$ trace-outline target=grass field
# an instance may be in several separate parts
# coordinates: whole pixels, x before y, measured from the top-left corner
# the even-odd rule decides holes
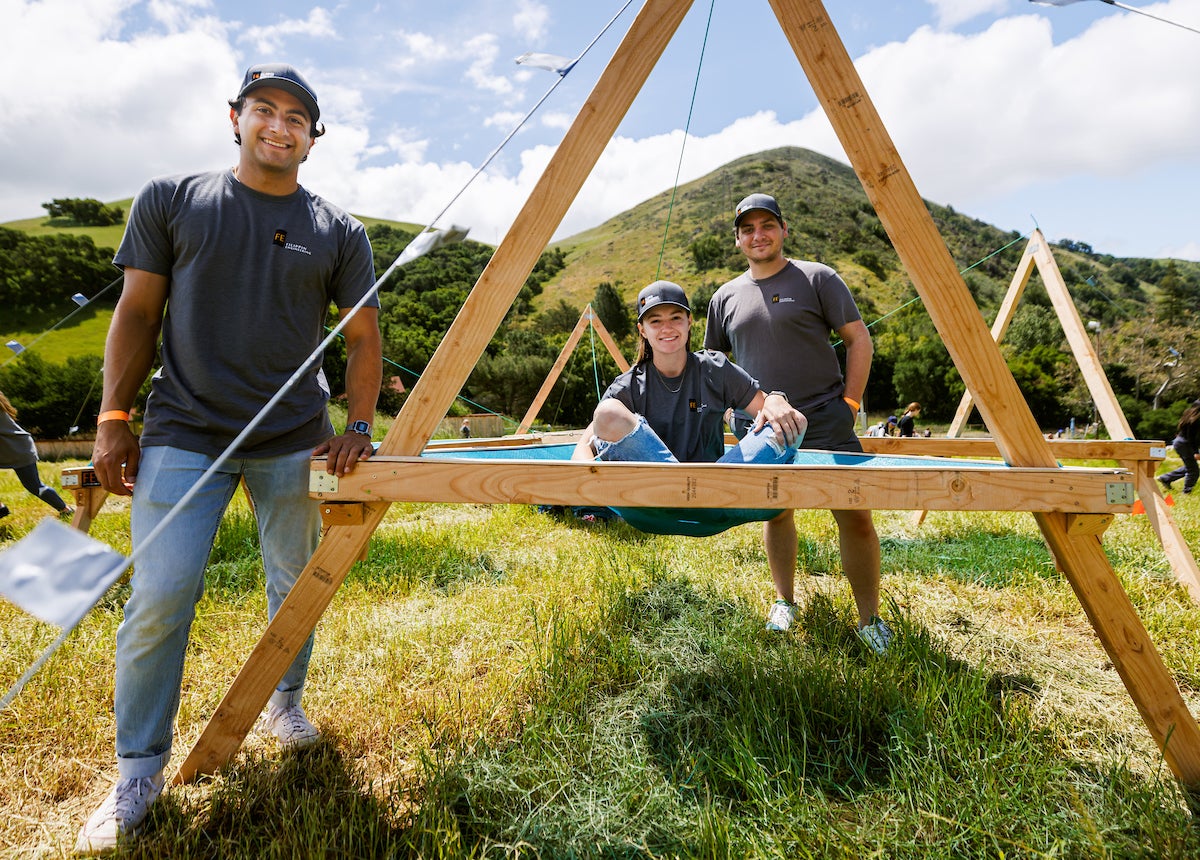
[[[647,536],[620,525],[589,525],[529,508],[395,504],[321,621],[304,705],[326,739],[312,749],[289,755],[254,733],[232,765],[212,779],[164,794],[130,857],[1000,858],[1200,857],[1200,835],[1186,796],[1168,771],[1029,515],[934,513],[916,530],[905,512],[878,512],[888,617],[899,635],[890,654],[879,660],[860,647],[828,513],[799,512],[801,624],[787,636],[762,630],[771,591],[757,526],[744,526],[708,540]],[[0,852],[6,857],[67,857],[77,829],[114,780],[112,696],[113,642],[127,588],[119,584],[0,718]],[[239,497],[220,530],[188,657],[173,763],[181,762],[261,633],[265,612],[252,518]],[[1174,580],[1145,517],[1120,517],[1104,538],[1111,559],[1191,708],[1200,714],[1200,614]],[[0,601],[0,681],[6,689],[57,633]],[[0,523],[0,548],[21,537],[48,511],[2,472],[0,496],[14,511]],[[91,533],[128,552],[128,507],[110,501]],[[1180,495],[1174,511],[1192,547],[1200,546],[1200,502]],[[43,475],[56,480],[59,465],[43,463]]]

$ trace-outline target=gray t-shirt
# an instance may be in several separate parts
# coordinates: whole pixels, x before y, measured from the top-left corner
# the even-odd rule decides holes
[[[802,412],[843,396],[844,382],[838,358],[830,342],[830,333],[861,318],[848,287],[831,267],[808,261],[790,261],[780,272],[760,281],[745,273],[723,285],[713,295],[708,310],[704,347],[733,354],[735,361],[760,380],[764,390],[785,392],[793,406]]]
[[[162,331],[161,366],[153,379],[141,441],[143,446],[166,445],[218,456],[288,380],[322,340],[329,305],[352,307],[374,286],[372,250],[361,222],[303,188],[283,197],[262,194],[239,183],[230,170],[152,179],[136,197],[115,264],[169,276],[170,284]],[[264,457],[292,453],[320,444],[333,433],[326,411],[328,387],[317,359],[238,450],[241,456]]]
[[[616,398],[632,411],[642,416],[680,462],[715,462],[724,452],[724,410],[730,407],[742,409],[747,407],[759,390],[756,380],[720,353],[709,351],[698,351],[690,354],[682,376],[664,379],[651,362],[647,361],[618,376],[605,392],[602,399]]]

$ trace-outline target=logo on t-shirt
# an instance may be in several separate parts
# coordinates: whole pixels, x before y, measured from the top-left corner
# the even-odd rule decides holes
[[[699,406],[698,401],[694,398],[690,398],[688,402],[689,411],[696,412],[699,410]]]
[[[311,252],[303,245],[296,243],[291,243],[287,241],[287,231],[282,229],[277,229],[274,233],[272,241],[274,245],[282,247],[286,250],[295,251],[311,256]]]
[[[782,297],[778,294],[774,294],[771,300],[773,304],[784,303],[794,303],[795,299],[791,297]]]

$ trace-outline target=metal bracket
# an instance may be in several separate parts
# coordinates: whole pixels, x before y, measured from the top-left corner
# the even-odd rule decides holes
[[[1106,500],[1108,504],[1115,505],[1129,505],[1133,504],[1134,498],[1134,488],[1132,482],[1111,482],[1106,484]]]
[[[336,493],[339,486],[339,477],[336,475],[331,475],[325,472],[314,471],[310,472],[309,489],[309,493]]]

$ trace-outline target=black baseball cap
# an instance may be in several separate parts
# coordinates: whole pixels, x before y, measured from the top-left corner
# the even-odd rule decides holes
[[[320,113],[315,92],[305,79],[293,66],[282,63],[265,63],[252,66],[246,71],[241,88],[235,99],[230,100],[231,105],[243,98],[254,89],[265,86],[274,87],[287,91],[300,100],[309,113],[311,122],[315,125],[319,118]]]
[[[760,209],[772,213],[782,224],[784,219],[775,197],[761,193],[754,193],[743,199],[736,208],[734,225],[737,227],[743,215],[752,210]]]
[[[640,291],[637,302],[638,318],[639,322],[648,311],[659,305],[668,304],[680,307],[691,314],[691,309],[686,294],[682,288],[675,283],[663,280],[659,280],[650,284]]]

